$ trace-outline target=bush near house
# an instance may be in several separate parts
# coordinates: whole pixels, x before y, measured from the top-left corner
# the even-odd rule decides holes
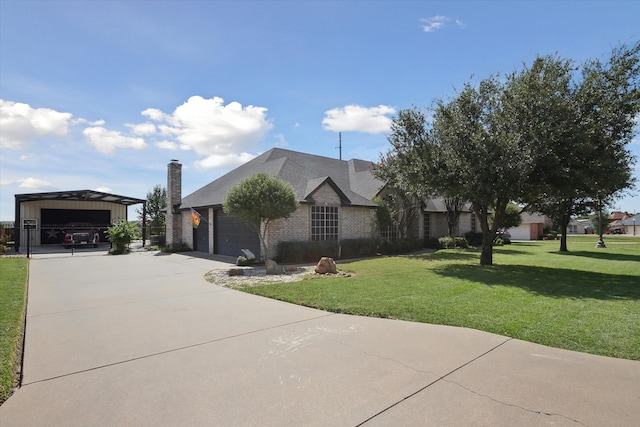
[[[301,241],[295,241],[281,242],[278,244],[277,253],[275,260],[280,263],[294,263],[317,262],[321,257],[325,256],[340,259],[356,258],[373,256],[377,255],[378,243],[377,239],[364,239],[346,239],[339,242],[334,240],[305,242]]]
[[[482,232],[478,232],[470,231],[464,234],[464,236],[470,246],[477,247],[481,246],[482,244],[483,235]]]
[[[423,248],[423,241],[416,239],[400,239],[402,240],[390,241],[386,240],[381,242],[378,248],[379,253],[387,255],[398,254],[404,254],[416,251]]]
[[[442,237],[438,239],[439,247],[441,249],[457,249],[455,248],[465,249],[469,247],[469,245],[466,239],[462,237]]]

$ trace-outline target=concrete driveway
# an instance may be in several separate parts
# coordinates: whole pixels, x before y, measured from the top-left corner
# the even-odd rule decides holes
[[[229,267],[226,259],[181,254],[133,253],[123,256],[110,256],[95,251],[73,254],[36,254],[31,263],[23,385],[0,409],[0,426],[111,426],[115,425],[300,426],[409,426],[444,425],[507,426],[521,425],[592,426],[637,426],[640,419],[640,362],[613,359],[555,349],[467,329],[335,314],[271,300],[223,288],[206,282],[202,276],[209,270]]]

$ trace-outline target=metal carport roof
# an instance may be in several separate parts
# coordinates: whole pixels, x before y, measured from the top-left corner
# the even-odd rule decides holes
[[[121,204],[129,206],[146,202],[146,199],[141,199],[130,197],[101,192],[93,190],[75,190],[73,191],[47,192],[41,193],[16,194],[15,197],[17,205],[18,203],[26,201],[53,200],[86,201],[101,201]]]

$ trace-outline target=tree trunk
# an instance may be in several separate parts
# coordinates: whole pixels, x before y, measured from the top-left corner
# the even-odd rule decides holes
[[[568,252],[567,243],[567,228],[570,221],[570,217],[567,213],[560,218],[561,233],[560,246],[559,251],[562,252]]]
[[[493,265],[493,242],[495,238],[495,229],[489,226],[488,217],[489,219],[488,208],[486,206],[475,209],[479,220],[483,235],[482,250],[480,260],[480,265]]]
[[[483,236],[483,240],[482,249],[480,260],[480,265],[493,265],[493,239],[490,239],[490,241],[488,244],[486,236]]]
[[[266,263],[269,258],[268,249],[266,239],[268,225],[268,221],[263,221],[259,227],[258,236],[259,237],[261,254],[262,261]]]

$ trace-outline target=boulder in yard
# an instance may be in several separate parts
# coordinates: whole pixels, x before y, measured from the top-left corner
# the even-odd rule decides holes
[[[243,276],[244,274],[244,270],[240,268],[232,268],[228,270],[228,275],[231,276]]]
[[[275,261],[271,260],[267,260],[265,263],[266,270],[266,274],[269,275],[273,275],[282,274],[284,271],[283,267],[277,264]]]
[[[317,264],[315,269],[315,273],[320,274],[337,274],[337,269],[336,264],[333,258],[327,257],[322,257]]]

